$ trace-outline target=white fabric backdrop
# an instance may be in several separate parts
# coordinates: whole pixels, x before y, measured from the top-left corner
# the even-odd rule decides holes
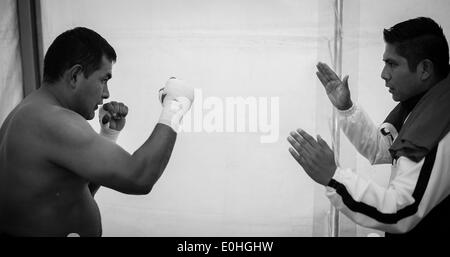
[[[46,49],[58,34],[76,26],[86,26],[98,31],[114,46],[118,54],[118,62],[114,67],[110,88],[112,99],[128,103],[130,110],[127,126],[118,142],[127,150],[133,153],[148,136],[158,118],[160,110],[156,92],[168,77],[177,76],[202,89],[204,98],[213,97],[223,100],[227,97],[279,97],[279,139],[271,144],[260,144],[260,133],[212,133],[200,132],[180,134],[171,160],[164,174],[148,196],[128,196],[104,188],[99,191],[97,198],[102,213],[105,236],[325,236],[327,204],[322,187],[316,187],[289,155],[285,138],[290,130],[300,127],[314,134],[319,133],[330,142],[327,122],[331,108],[314,74],[315,65],[318,60],[331,63],[328,45],[333,36],[333,21],[332,0],[230,0],[153,0],[149,1],[89,0],[42,0],[44,45]],[[382,29],[406,19],[422,16],[430,16],[444,26],[446,34],[450,37],[449,0],[406,0],[396,1],[346,0],[344,7],[344,55],[343,74],[350,74],[350,84],[353,97],[363,104],[376,123],[380,123],[394,105],[380,77],[383,50]],[[389,166],[371,167],[342,139],[342,162],[363,175],[385,184]],[[343,217],[343,229],[349,229],[348,235],[364,235],[369,231],[358,227],[356,233]],[[98,128],[95,120],[91,126]]]
[[[300,126],[314,133],[315,84],[314,65],[317,59],[318,7],[315,1],[240,1],[199,0],[187,1],[176,0],[162,1],[42,1],[44,34],[44,44],[46,48],[56,35],[75,26],[86,26],[94,29],[104,36],[117,49],[118,61],[114,68],[110,88],[112,98],[126,102],[130,108],[127,127],[118,142],[131,153],[144,142],[157,121],[161,109],[156,92],[169,76],[176,76],[203,90],[203,98],[216,97],[223,101],[228,97],[279,97],[280,111],[279,137],[273,144],[260,144],[261,133],[181,133],[171,160],[164,174],[148,196],[128,196],[102,188],[97,197],[102,213],[105,235],[167,236],[262,235],[283,236],[312,234],[313,184],[289,155],[286,138],[290,130]]]
[[[19,34],[16,4],[16,0],[2,0],[0,3],[0,123],[1,125],[8,114],[18,103],[23,97],[22,75],[22,71],[20,55]]]

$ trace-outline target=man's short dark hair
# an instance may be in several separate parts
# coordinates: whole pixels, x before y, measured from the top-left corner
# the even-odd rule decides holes
[[[407,59],[410,71],[415,72],[418,64],[424,59],[428,59],[433,62],[436,75],[442,78],[447,77],[449,70],[449,47],[445,36],[442,29],[435,21],[430,18],[424,17],[417,17],[419,18],[412,19],[399,23],[388,29],[384,29],[384,38],[385,42],[394,45],[398,54]]]
[[[62,76],[66,70],[77,64],[82,66],[84,76],[87,78],[96,70],[100,68],[102,61],[102,57],[105,56],[109,61],[114,62],[116,61],[116,54],[113,48],[104,38],[94,31],[90,29],[81,27],[79,27],[66,31],[57,37],[50,46],[44,58],[44,82],[51,83],[58,81]]]

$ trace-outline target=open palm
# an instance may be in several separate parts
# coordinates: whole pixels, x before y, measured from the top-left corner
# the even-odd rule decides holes
[[[335,107],[341,110],[345,110],[351,107],[352,105],[348,83],[348,76],[345,76],[342,82],[335,72],[326,64],[322,63],[318,63],[317,66],[318,71],[316,72],[317,76],[323,85],[330,100]]]

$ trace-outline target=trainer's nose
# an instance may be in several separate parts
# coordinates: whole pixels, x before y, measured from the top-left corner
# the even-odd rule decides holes
[[[386,81],[389,81],[390,79],[390,74],[388,73],[386,65],[385,65],[381,73],[381,78]]]

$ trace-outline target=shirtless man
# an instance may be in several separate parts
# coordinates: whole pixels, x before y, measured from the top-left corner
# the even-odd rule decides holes
[[[101,128],[100,134],[96,133],[86,121],[93,119],[95,110],[109,97],[107,82],[112,76],[112,66],[116,59],[115,51],[104,38],[92,30],[84,28],[75,28],[58,36],[47,51],[44,62],[44,81],[43,86],[26,97],[7,117],[0,130],[0,234],[4,236],[65,236],[72,234],[83,236],[101,236],[102,230],[100,213],[93,196],[100,185],[128,194],[148,194],[165,169],[176,141],[177,129],[182,117],[189,109],[193,100],[193,90],[178,80],[170,79],[160,94],[163,108],[159,121],[150,136],[141,147],[131,155],[115,143],[119,132],[124,126],[128,108],[122,103],[113,102],[102,105],[100,114]]]

